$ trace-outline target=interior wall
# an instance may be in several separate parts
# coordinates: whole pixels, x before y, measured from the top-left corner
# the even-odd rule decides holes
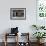
[[[30,34],[30,38],[32,36],[32,32],[35,32],[33,31],[32,31],[31,26],[32,24],[36,24],[36,0],[0,0],[0,34],[2,34],[6,32],[10,32],[10,30],[8,30],[9,28],[14,27],[18,27],[19,28],[19,32],[26,32],[24,33],[29,32]],[[10,8],[26,8],[26,20],[10,20]],[[0,36],[0,38],[1,38],[1,37]]]

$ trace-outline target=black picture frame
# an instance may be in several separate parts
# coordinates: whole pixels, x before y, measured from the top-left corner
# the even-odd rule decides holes
[[[25,20],[26,18],[26,8],[10,8],[10,19],[13,20]]]

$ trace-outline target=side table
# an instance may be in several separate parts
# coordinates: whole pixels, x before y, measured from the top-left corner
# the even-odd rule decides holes
[[[8,42],[7,43],[7,38],[11,38],[9,37],[11,36],[16,36],[16,40],[15,38],[16,41],[17,39],[16,44],[15,46],[18,46],[18,38],[18,33],[13,34],[7,33],[5,35],[5,46],[7,46]],[[6,36],[10,36],[8,37]]]

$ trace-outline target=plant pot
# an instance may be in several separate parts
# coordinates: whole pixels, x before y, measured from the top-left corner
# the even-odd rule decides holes
[[[40,39],[40,43],[44,43],[44,40],[46,39]]]
[[[45,39],[39,39],[36,41],[40,44],[43,43]]]

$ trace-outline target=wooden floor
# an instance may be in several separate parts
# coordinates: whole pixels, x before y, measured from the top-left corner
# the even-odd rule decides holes
[[[7,46],[15,46],[15,41],[14,43],[10,42],[10,44],[9,42]],[[30,46],[37,46],[37,43],[32,42],[31,44],[30,42]],[[3,41],[2,44],[0,41],[0,46],[4,46],[4,45]],[[46,43],[42,44],[44,45],[40,45],[42,46],[46,46]]]

